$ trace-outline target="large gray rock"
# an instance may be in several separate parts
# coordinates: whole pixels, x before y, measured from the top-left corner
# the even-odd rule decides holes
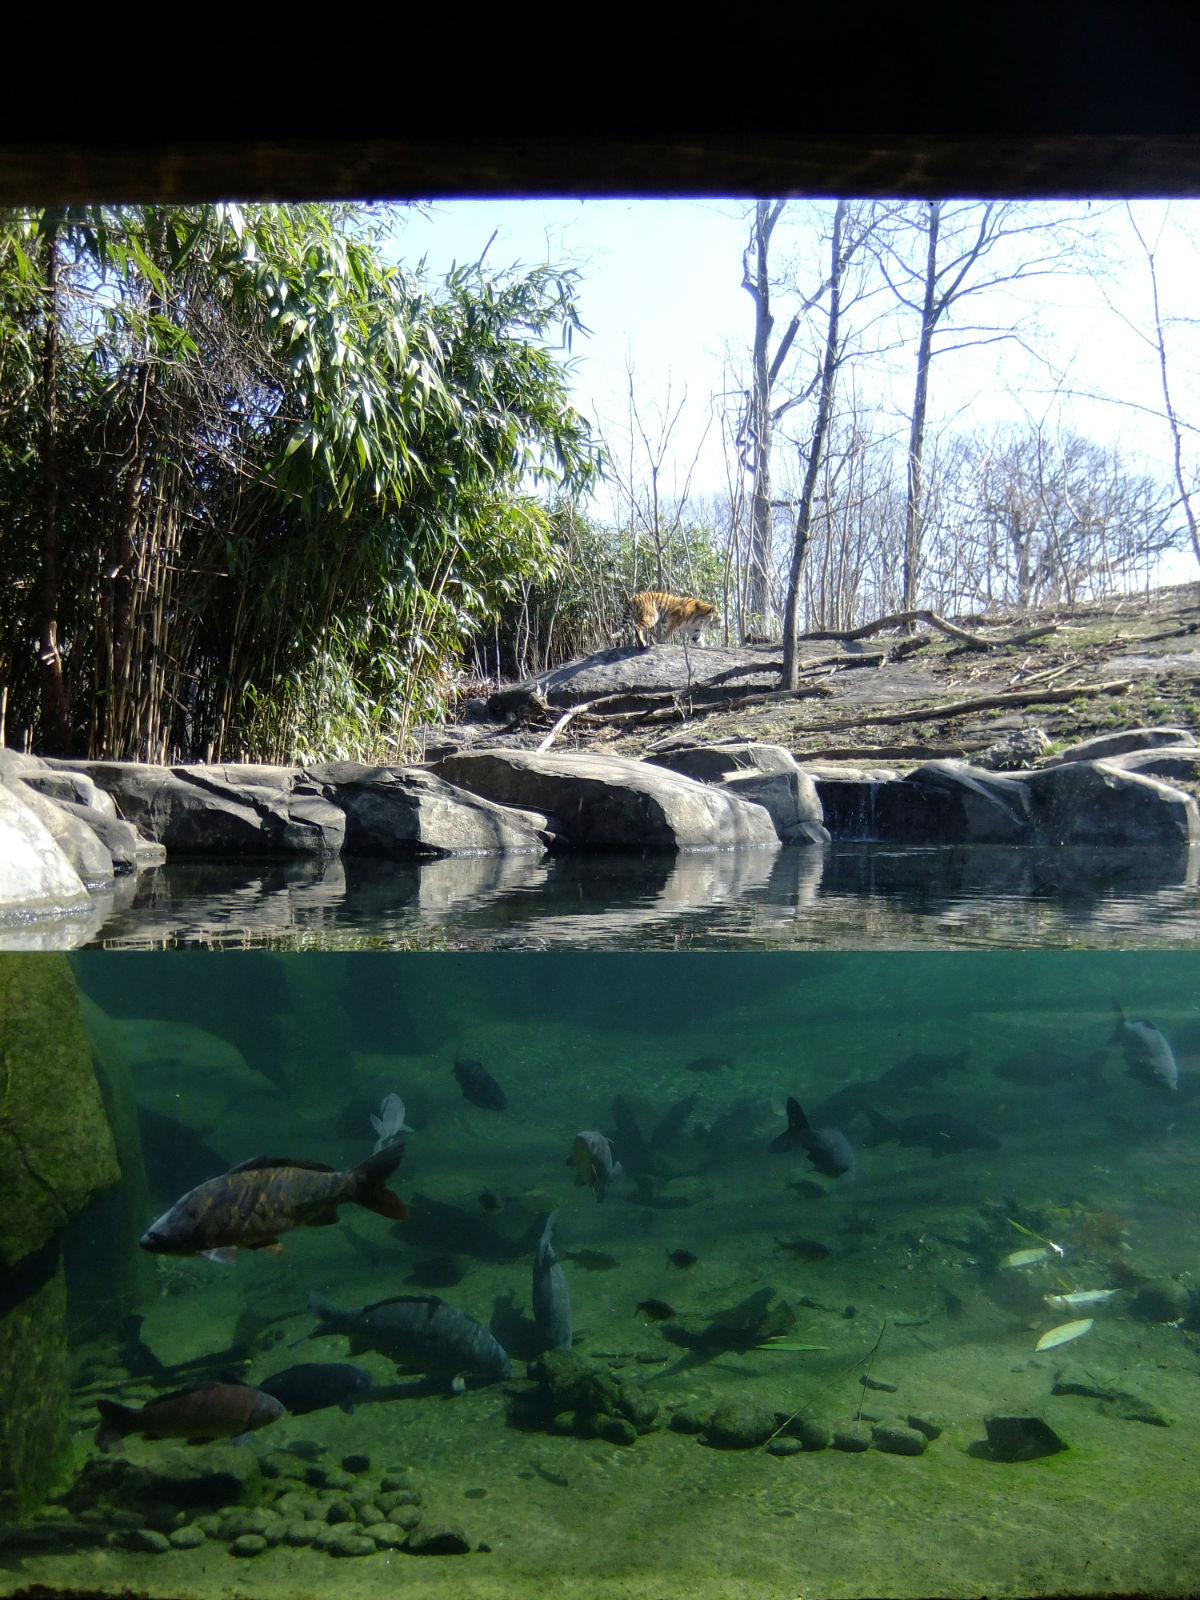
[[[110,818],[98,809],[74,804],[69,801],[60,801],[57,808],[76,818],[95,834],[110,856],[114,871],[119,875],[134,874],[160,866],[165,862],[167,854],[165,847],[157,842],[143,838],[132,824],[114,816]]]
[[[1088,845],[1095,847],[1157,847],[1186,845],[1200,839],[1200,810],[1192,795],[1156,779],[1125,771],[1106,760],[1070,763],[1027,774],[1021,780],[1030,795],[1039,844]]]
[[[123,818],[172,853],[336,855],[341,851],[345,832],[345,817],[299,769],[242,765],[171,767],[121,762],[55,762],[54,769],[82,772],[114,799]]]
[[[783,843],[799,845],[829,843],[830,835],[824,824],[822,808],[815,783],[809,775],[796,770],[773,772],[751,771],[734,772],[725,777],[720,786],[723,791],[764,807],[772,819],[778,837]]]
[[[20,910],[67,912],[87,908],[89,901],[88,892],[82,880],[43,821],[21,797],[5,786],[0,786],[0,912]]]
[[[46,769],[40,768],[19,774],[24,785],[60,803],[73,803],[96,811],[107,818],[116,819],[117,813],[112,797],[97,787],[87,773]]]
[[[437,769],[446,780],[502,804],[531,808],[554,815],[569,843],[577,848],[675,851],[775,845],[779,842],[771,818],[762,807],[648,763],[618,757],[577,752],[539,754],[525,751],[470,751],[446,758]]]
[[[45,825],[87,889],[94,890],[111,885],[114,877],[114,860],[94,830],[84,821],[28,785],[22,778],[15,777],[8,780],[8,789],[26,804]]]
[[[1107,764],[1125,771],[1172,782],[1195,783],[1200,782],[1200,744],[1180,743],[1148,749],[1142,749],[1106,758]]]
[[[701,745],[676,740],[648,754],[646,760],[699,781],[717,784],[740,799],[764,806],[771,816],[778,838],[786,844],[828,843],[830,836],[824,825],[821,805],[813,779],[799,768],[792,754],[782,746],[748,741]]]
[[[986,771],[959,760],[937,760],[923,764],[898,781],[875,786],[869,804],[871,838],[917,844],[1016,844],[1033,842],[1029,800],[1021,780]]]
[[[1189,745],[1195,743],[1195,733],[1180,728],[1156,727],[1126,730],[1097,736],[1071,745],[1052,756],[1044,758],[1039,764],[1043,768],[1077,762],[1099,760],[1123,754],[1179,744]]]
[[[370,767],[350,762],[339,762],[309,769],[307,774],[344,813],[346,820],[345,852],[349,855],[381,856],[397,859],[504,853],[543,853],[555,830],[542,813],[505,807],[469,792],[422,768]]]
[[[697,744],[674,741],[647,753],[645,760],[703,782],[718,782],[734,774],[747,773],[771,774],[792,773],[798,770],[795,758],[781,745],[744,741],[719,744]]]

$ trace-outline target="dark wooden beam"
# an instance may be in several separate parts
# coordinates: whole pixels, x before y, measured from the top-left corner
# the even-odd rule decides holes
[[[637,140],[606,136],[465,138],[434,141],[384,139],[207,141],[164,143],[0,143],[0,205],[231,199],[257,200],[592,196],[852,196],[1089,198],[1200,195],[1200,138],[1199,134],[1139,135],[963,136],[904,134],[819,139],[728,135]]]

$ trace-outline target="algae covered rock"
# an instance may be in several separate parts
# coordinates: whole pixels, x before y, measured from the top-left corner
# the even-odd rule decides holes
[[[717,1406],[708,1423],[703,1442],[720,1449],[742,1449],[755,1448],[765,1443],[777,1427],[777,1420],[774,1412],[749,1399],[733,1397],[723,1401]]]
[[[65,957],[18,953],[0,953],[0,1049],[4,1088],[0,1109],[0,1390],[0,1514],[25,1515],[47,1491],[64,1441],[68,1392],[62,1235],[68,1223],[121,1178],[115,1148],[81,1021],[74,979]]]
[[[10,1270],[53,1238],[101,1192],[117,1184],[121,1178],[115,1147],[80,1016],[78,992],[66,958],[7,952],[0,956],[0,1049],[4,1062],[5,1093],[0,1108],[0,1266]]]

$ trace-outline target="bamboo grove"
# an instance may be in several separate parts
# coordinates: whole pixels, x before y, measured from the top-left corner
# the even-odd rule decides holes
[[[572,273],[543,268],[493,274],[481,265],[456,269],[436,288],[385,261],[372,212],[344,206],[228,206],[63,208],[0,216],[0,684],[4,684],[0,741],[49,753],[152,760],[396,756],[413,725],[439,706],[458,643],[528,581],[546,579],[558,558],[543,498],[584,492],[600,467],[588,423],[568,403],[564,371],[546,341],[579,328]]]

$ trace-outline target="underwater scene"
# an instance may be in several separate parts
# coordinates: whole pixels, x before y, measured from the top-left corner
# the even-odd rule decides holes
[[[0,1337],[0,1593],[296,1597],[417,1596],[734,1597],[1188,1594],[1200,1587],[1196,1446],[1200,1428],[1200,957],[1190,951],[221,954],[187,951],[0,956],[5,1139],[19,1129],[20,1162],[0,1163],[0,1250],[7,1265]]]

